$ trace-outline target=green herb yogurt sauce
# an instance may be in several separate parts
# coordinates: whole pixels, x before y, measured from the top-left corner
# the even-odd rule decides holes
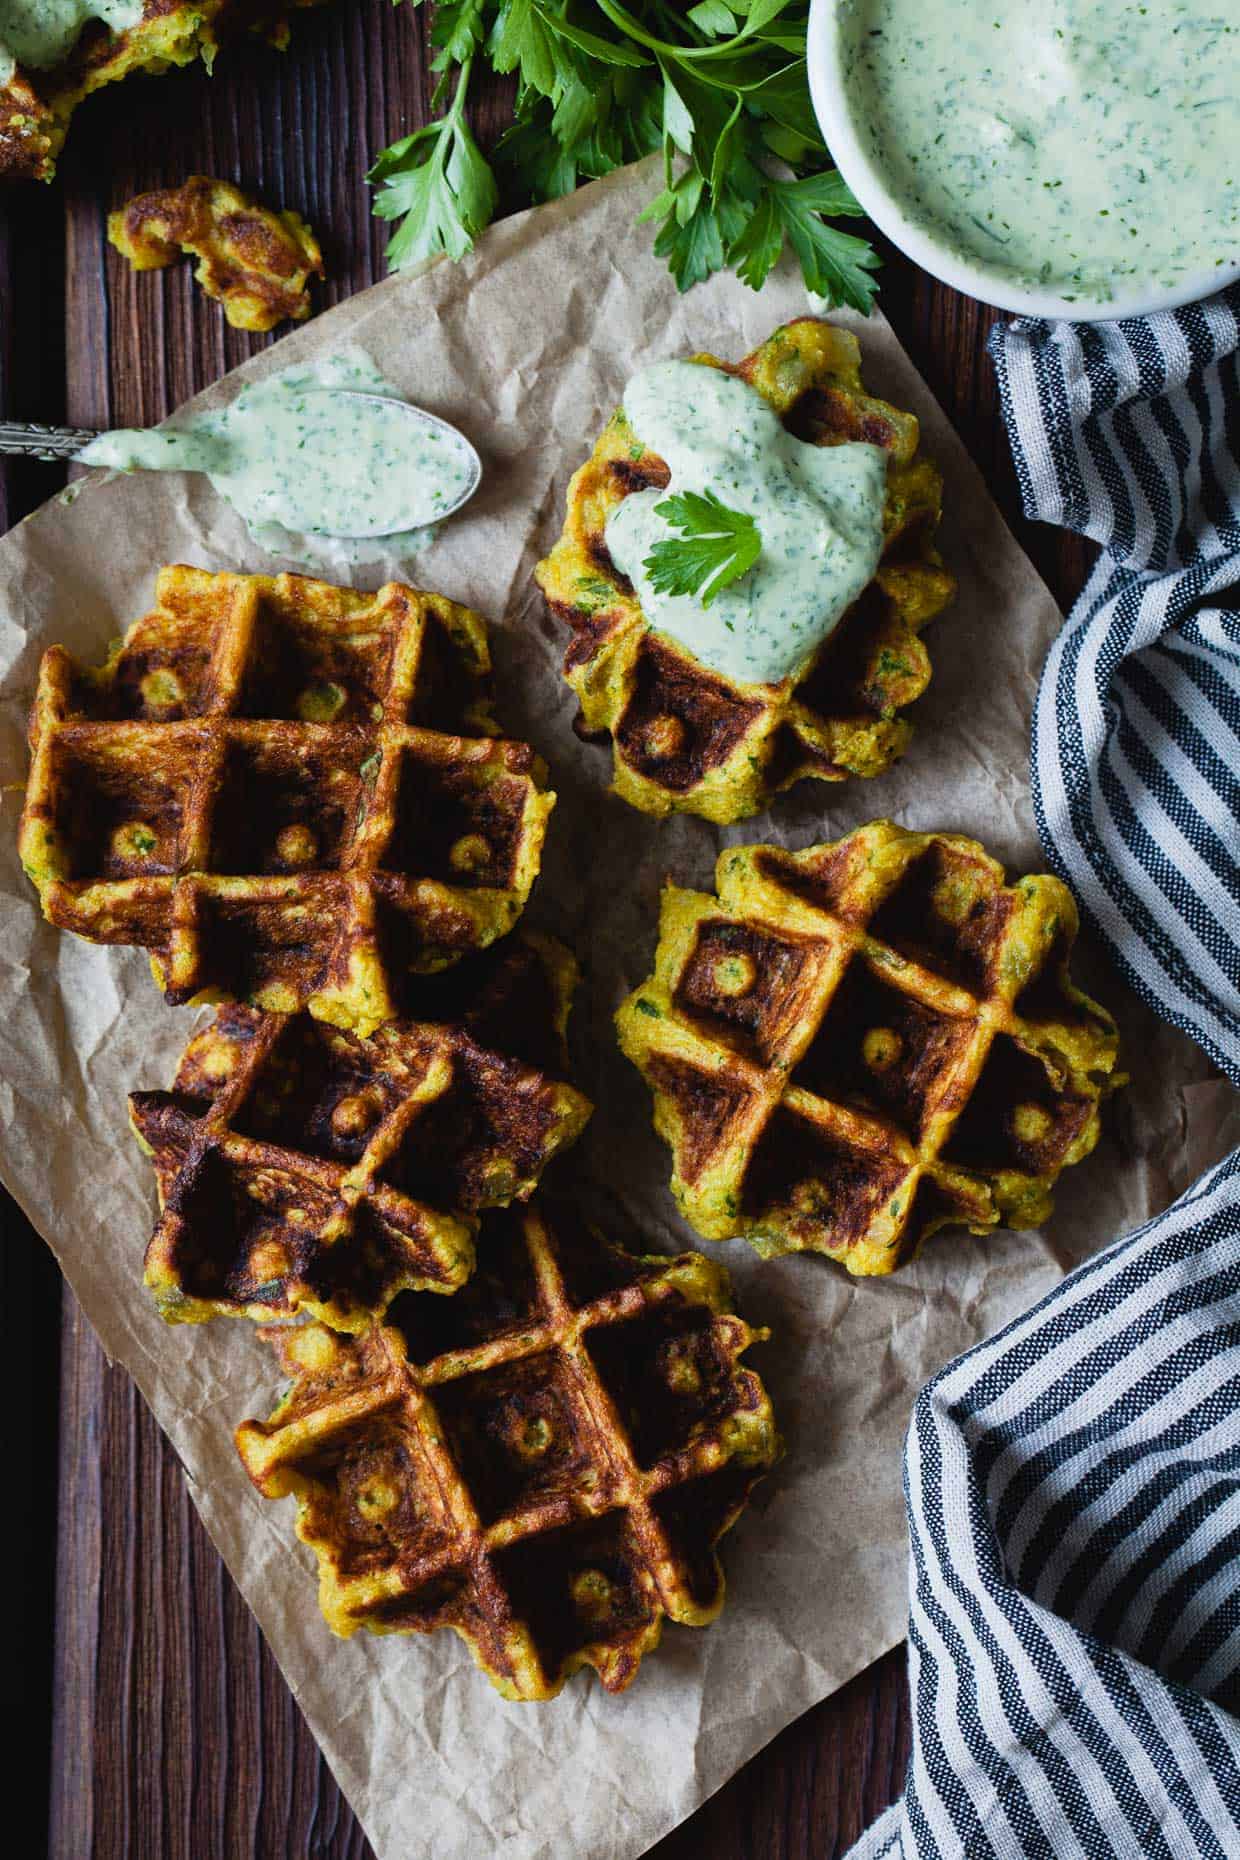
[[[907,217],[940,246],[1027,289],[1102,303],[1137,283],[1173,287],[1240,259],[1240,177],[1229,127],[1240,99],[1240,0],[966,0],[836,0],[845,96],[855,133]]]
[[[776,684],[799,673],[874,575],[881,554],[887,454],[877,446],[855,441],[822,448],[795,439],[756,390],[735,376],[699,363],[672,361],[657,364],[639,373],[624,390],[624,413],[641,442],[667,463],[672,474],[669,489],[632,492],[612,511],[606,526],[606,544],[616,566],[631,579],[649,626],[673,636],[705,665],[741,683]],[[655,544],[676,533],[655,508],[671,494],[685,492],[713,493],[730,508],[749,513],[758,524],[763,548],[754,567],[704,606],[696,596],[658,593],[644,563]]]
[[[120,430],[99,435],[78,455],[82,463],[122,470],[189,471],[205,473],[219,494],[235,508],[259,541],[278,552],[298,537],[381,538],[392,549],[426,540],[423,529],[454,509],[470,491],[477,474],[476,454],[459,433],[428,419],[414,420],[379,396],[404,400],[360,349],[348,349],[311,366],[295,365],[257,383],[247,383],[223,409],[177,417],[151,430]]]
[[[9,82],[17,63],[30,70],[47,69],[59,63],[72,51],[87,20],[102,20],[116,33],[137,25],[142,18],[142,0],[0,0],[0,84]]]

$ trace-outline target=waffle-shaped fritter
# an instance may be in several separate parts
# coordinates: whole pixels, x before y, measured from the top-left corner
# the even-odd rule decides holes
[[[186,254],[198,258],[194,277],[206,295],[221,302],[230,326],[264,333],[285,319],[304,320],[311,311],[309,280],[324,277],[321,249],[310,227],[295,211],[269,209],[227,181],[194,174],[178,186],[138,194],[108,217],[108,237],[113,246],[139,271],[167,268]]]
[[[669,484],[668,468],[638,437],[619,408],[570,484],[565,530],[535,574],[553,612],[572,629],[564,674],[580,700],[580,732],[613,739],[614,792],[648,813],[690,812],[726,824],[767,806],[774,795],[804,777],[834,780],[879,774],[905,750],[912,728],[900,714],[929,684],[930,661],[918,633],[948,602],[956,587],[933,546],[942,500],[938,467],[918,454],[917,419],[865,394],[855,336],[818,319],[804,317],[778,330],[733,370],[762,395],[798,439],[826,446],[858,439],[881,446],[888,454],[883,557],[874,579],[799,677],[777,685],[737,684],[703,665],[669,635],[650,630],[629,581],[615,569],[604,540],[608,515],[628,494]],[[707,355],[702,365],[728,367]]]
[[[220,45],[250,30],[283,47],[288,38],[288,15],[301,7],[318,4],[321,0],[142,0],[141,17],[133,27],[115,33],[99,20],[88,18],[80,37],[67,56],[48,69],[27,69],[19,65],[8,81],[0,84],[0,179],[51,179],[75,108],[88,94],[135,72],[159,73],[192,62],[200,56],[210,65]]]
[[[1119,1042],[1110,1016],[1070,981],[1067,966],[1079,923],[1072,895],[1056,877],[1035,875],[1005,886],[1003,870],[977,843],[954,834],[911,833],[880,819],[835,843],[792,854],[768,845],[729,849],[717,862],[718,897],[669,888],[665,894],[655,972],[618,1010],[619,1042],[654,1092],[656,1128],[672,1148],[672,1192],[693,1228],[711,1240],[744,1236],[764,1255],[806,1250],[830,1254],[858,1275],[890,1273],[943,1225],[1032,1227],[1048,1218],[1059,1171],[1089,1154],[1099,1135],[1099,1098],[1114,1085]]]
[[[81,669],[61,646],[44,654],[31,726],[32,764],[20,833],[20,855],[50,921],[95,941],[143,946],[170,1002],[236,998],[277,1013],[299,1009],[364,1034],[400,1012],[405,977],[445,966],[512,929],[537,874],[552,795],[542,791],[543,765],[528,745],[497,739],[489,707],[489,654],[481,618],[438,596],[390,583],[373,596],[290,575],[267,578],[176,567],[160,572],[154,610],[135,622],[100,671]]]
[[[719,1613],[725,1589],[715,1547],[781,1450],[767,1394],[740,1357],[763,1336],[731,1313],[727,1275],[698,1254],[637,1259],[580,1227],[572,1216],[532,1211],[487,1217],[475,1277],[453,1299],[402,1298],[390,1309],[388,1326],[348,1339],[317,1325],[267,1332],[293,1385],[268,1422],[243,1423],[237,1447],[260,1492],[299,1499],[298,1535],[318,1554],[322,1613],[336,1633],[457,1631],[500,1692],[512,1699],[548,1699],[580,1666],[591,1665],[611,1692],[625,1688],[660,1637],[663,1618],[703,1626]]]
[[[366,1330],[404,1290],[455,1292],[472,1271],[479,1210],[529,1198],[549,1160],[577,1138],[590,1114],[590,1102],[564,1080],[563,1034],[578,970],[567,950],[547,938],[516,937],[460,966],[472,1002],[464,1011],[450,993],[436,1021],[389,1021],[365,1040],[302,1015],[283,1016],[231,1005],[189,1043],[171,1090],[132,1093],[131,1120],[156,1169],[162,1212],[147,1249],[145,1279],[166,1319],[195,1322],[222,1315],[269,1319],[306,1310],[339,1330]]]

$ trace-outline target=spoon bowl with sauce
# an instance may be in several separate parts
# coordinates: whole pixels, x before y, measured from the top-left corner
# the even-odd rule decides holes
[[[34,440],[13,428],[14,450],[74,457],[79,463],[122,471],[198,472],[205,475],[260,539],[271,533],[369,542],[421,532],[454,514],[475,494],[482,477],[482,463],[473,445],[451,424],[403,399],[363,355],[348,352],[314,367],[296,366],[242,386],[234,399],[222,408],[176,416],[158,428],[114,431],[98,435],[68,432],[59,448],[52,429],[32,429]],[[6,428],[0,428],[0,451],[6,450]]]
[[[1115,0],[994,0],[985,8],[950,0],[811,0],[807,66],[815,112],[834,161],[866,213],[897,246],[933,276],[977,299],[1020,314],[1084,322],[1147,314],[1199,300],[1240,279],[1240,180],[1227,147],[1230,100],[1240,93],[1240,0],[1147,0],[1139,7]]]

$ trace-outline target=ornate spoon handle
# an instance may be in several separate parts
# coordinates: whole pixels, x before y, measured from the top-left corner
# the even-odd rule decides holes
[[[0,420],[0,454],[23,456],[51,461],[72,459],[96,434],[91,429],[76,429]]]

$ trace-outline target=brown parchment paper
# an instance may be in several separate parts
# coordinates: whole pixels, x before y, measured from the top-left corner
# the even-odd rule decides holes
[[[674,1826],[785,1724],[897,1642],[904,1632],[907,1550],[900,1490],[902,1439],[915,1390],[940,1365],[1033,1302],[1075,1261],[1156,1211],[1240,1135],[1235,1100],[1187,1044],[1140,1009],[1105,971],[1086,974],[1122,1019],[1135,1083],[1110,1108],[1100,1150],[1062,1181],[1055,1220],[1040,1234],[936,1238],[920,1261],[893,1279],[854,1282],[831,1263],[805,1256],[763,1265],[742,1242],[724,1248],[741,1310],[774,1334],[752,1357],[772,1389],[788,1455],[724,1548],[730,1595],[722,1620],[706,1632],[671,1627],[628,1694],[614,1699],[581,1675],[549,1706],[503,1703],[454,1637],[333,1639],[317,1612],[312,1556],[293,1538],[293,1504],[260,1501],[236,1460],[230,1433],[241,1417],[268,1412],[276,1387],[267,1354],[242,1322],[167,1329],[140,1288],[141,1258],[155,1208],[151,1174],[126,1128],[126,1091],[166,1083],[196,1014],[164,1005],[138,952],[97,949],[43,925],[14,853],[27,712],[40,651],[56,640],[92,661],[147,603],[159,563],[270,569],[238,518],[197,478],[93,476],[52,501],[0,542],[3,828],[0,838],[0,1172],[54,1252],[109,1353],[134,1375],[185,1466],[196,1503],[381,1860],[476,1860],[487,1854],[629,1860]],[[466,430],[488,468],[480,495],[417,560],[355,563],[351,579],[373,586],[388,572],[474,605],[495,622],[503,723],[547,755],[560,799],[531,916],[572,942],[587,969],[572,1032],[579,1079],[598,1107],[584,1146],[600,1195],[656,1249],[693,1244],[667,1193],[668,1158],[651,1132],[645,1090],[613,1044],[611,1009],[650,968],[662,878],[707,884],[721,843],[766,838],[802,846],[878,815],[975,834],[1014,869],[1038,868],[1028,782],[1029,721],[1037,671],[1060,617],[963,450],[881,316],[859,324],[870,387],[916,412],[947,481],[942,549],[961,582],[960,600],[928,633],[935,671],[909,755],[880,781],[805,785],[767,815],[724,832],[697,821],[653,822],[607,796],[610,756],[572,735],[573,699],[558,675],[563,640],[530,583],[531,567],[558,530],[566,481],[638,365],[702,348],[738,358],[780,322],[813,306],[787,269],[756,294],[724,275],[680,298],[635,217],[653,177],[628,172],[491,230],[468,261],[385,282],[319,319],[238,372],[252,377],[355,341],[407,395]],[[234,391],[231,377],[200,399],[213,404]]]

